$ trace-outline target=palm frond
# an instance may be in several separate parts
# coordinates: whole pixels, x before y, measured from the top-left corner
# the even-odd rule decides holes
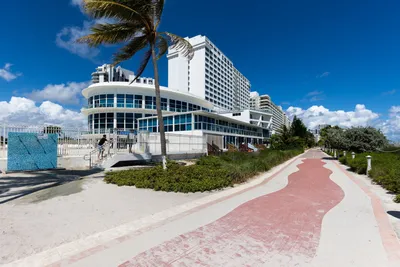
[[[140,66],[136,73],[136,77],[135,77],[134,81],[139,77],[141,76],[145,69],[152,55],[152,51],[150,48],[144,55],[141,62]]]
[[[113,18],[122,21],[133,21],[137,20],[144,24],[144,26],[150,30],[152,25],[151,24],[150,15],[152,15],[150,10],[149,4],[151,4],[151,0],[90,0],[84,0],[84,9],[86,13],[94,18]]]
[[[129,40],[132,36],[143,33],[143,24],[136,25],[132,23],[123,23],[107,24],[109,23],[101,24],[100,23],[95,25],[91,28],[92,33],[86,36],[79,38],[76,42],[86,43],[90,46],[98,46],[103,43],[110,44],[115,44],[121,42],[125,42]]]
[[[162,36],[158,36],[156,46],[158,51],[157,54],[157,60],[159,60],[162,56],[166,54],[168,50],[168,41]]]
[[[167,32],[161,32],[160,35],[164,35],[165,36],[169,39],[169,43],[171,43],[171,47],[172,49],[176,49],[178,51],[184,56],[188,58],[188,60],[191,60],[193,58],[194,54],[194,50],[190,42],[183,38],[177,35]]]
[[[158,20],[155,22],[156,24],[155,28],[158,28],[159,24],[161,20],[161,17],[163,12],[165,1],[163,0],[156,0],[156,3],[154,4],[155,12],[155,20]]]
[[[113,64],[116,65],[123,61],[125,61],[131,58],[138,52],[147,46],[147,36],[143,35],[138,37],[133,38],[130,42],[123,47],[115,54],[114,55],[113,60]]]

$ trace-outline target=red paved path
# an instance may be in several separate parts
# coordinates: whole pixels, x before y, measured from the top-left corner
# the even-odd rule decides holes
[[[310,159],[305,159],[303,164],[298,165],[299,171],[290,175],[288,185],[282,190],[248,201],[217,221],[191,232],[184,234],[138,255],[120,266],[215,266],[228,265],[235,261],[236,266],[258,266],[265,263],[275,254],[286,255],[289,259],[294,255],[302,257],[307,263],[314,257],[319,242],[322,220],[325,214],[343,199],[344,193],[329,177],[331,171],[323,167],[324,163],[319,159],[311,159],[322,154],[312,152],[304,155]]]

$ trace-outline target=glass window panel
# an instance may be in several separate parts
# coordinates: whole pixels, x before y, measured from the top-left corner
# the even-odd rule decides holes
[[[129,108],[133,108],[134,106],[134,96],[132,95],[126,95],[126,107]]]
[[[108,94],[107,97],[107,107],[114,107],[114,95],[112,94]]]
[[[135,95],[135,108],[142,108],[142,104],[143,96],[141,95]]]
[[[117,97],[117,107],[121,108],[125,107],[125,95],[121,94],[118,94]]]
[[[187,112],[187,102],[182,102],[182,109],[181,107],[182,112]]]
[[[176,110],[176,101],[171,99],[170,100],[170,111],[175,112]]]
[[[117,113],[117,128],[120,129],[124,129],[125,127],[124,121],[125,117],[125,114],[123,113]]]

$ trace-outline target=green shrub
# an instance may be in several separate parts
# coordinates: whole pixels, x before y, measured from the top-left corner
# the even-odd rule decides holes
[[[372,168],[369,172],[368,175],[375,183],[380,185],[389,191],[396,194],[400,194],[400,155],[396,153],[378,153],[365,153],[357,154],[355,159],[352,159],[351,156],[347,156],[346,158],[342,157],[339,159],[341,163],[348,165],[351,169],[351,170],[360,174],[365,174],[367,167],[367,161],[366,156],[371,154],[372,158]],[[400,195],[396,195],[395,201],[400,201]]]
[[[342,155],[339,159],[339,162],[345,165],[347,165],[348,161],[347,163],[347,157],[343,156]]]
[[[182,166],[172,161],[169,161],[167,170],[163,170],[161,165],[151,168],[124,171],[112,172],[106,173],[105,182],[123,186],[135,186],[138,188],[151,188],[158,191],[177,192],[201,192],[221,189],[238,183],[242,183],[261,172],[264,172],[303,152],[302,150],[297,150],[277,151],[267,149],[258,153],[252,153],[232,152],[226,153],[219,157],[215,156],[209,156],[200,158],[195,165],[187,166]]]
[[[397,195],[396,195],[395,199],[394,197],[394,202],[399,203],[400,203],[400,194],[399,194]]]

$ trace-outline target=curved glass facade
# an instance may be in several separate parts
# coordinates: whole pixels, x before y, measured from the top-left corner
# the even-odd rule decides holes
[[[164,121],[164,127],[166,132],[188,131],[195,130],[202,130],[216,132],[258,137],[262,138],[263,136],[267,136],[269,130],[263,131],[265,130],[259,128],[243,125],[239,123],[235,123],[222,119],[216,119],[208,116],[189,113],[190,114],[174,115],[166,115],[163,117]],[[139,120],[139,130],[144,131],[155,132],[159,132],[158,125],[158,118],[150,118],[148,119],[143,119]]]
[[[121,130],[125,130],[138,129],[138,119],[145,117],[155,116],[155,114],[131,113],[115,112],[117,113],[100,113],[90,114],[88,117],[88,122],[89,130],[93,130],[95,134],[96,133],[102,133],[106,132],[109,128],[110,130],[116,128]],[[116,125],[114,127],[114,121]]]
[[[100,94],[89,97],[88,102],[88,108],[130,108],[143,109],[156,110],[156,98],[152,96],[128,94]],[[164,111],[178,112],[182,112],[202,110],[209,112],[209,109],[192,103],[178,100],[175,99],[161,98],[161,109]]]

